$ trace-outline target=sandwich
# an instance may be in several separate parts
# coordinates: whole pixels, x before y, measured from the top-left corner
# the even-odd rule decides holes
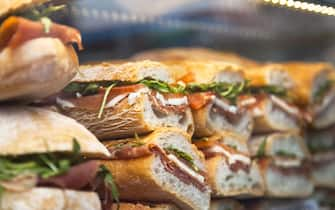
[[[141,62],[126,63],[121,65],[107,64],[103,64],[92,66],[84,66],[70,84],[64,88],[62,92],[56,99],[56,104],[59,108],[61,112],[75,119],[84,125],[100,139],[107,139],[133,137],[135,133],[140,135],[149,133],[160,127],[178,127],[192,135],[194,128],[192,114],[189,108],[187,97],[180,93],[176,87],[172,86],[173,80],[166,66],[157,62],[147,61]]]
[[[287,68],[291,78],[293,78],[296,85],[292,92],[295,103],[304,108],[311,114],[312,121],[311,126],[317,129],[325,128],[335,123],[335,103],[335,72],[334,68],[331,64],[327,63],[313,63],[293,62],[283,64]]]
[[[230,196],[247,197],[254,197],[263,195],[264,191],[263,181],[258,167],[256,162],[253,162],[250,157],[245,139],[231,133],[223,133],[220,135],[213,136],[208,138],[194,139],[194,143],[205,156],[208,173],[208,178],[212,191],[212,197],[226,197]]]
[[[45,2],[49,0],[14,0],[16,1],[8,0],[2,0],[0,3],[0,18],[3,17],[4,17],[14,12],[20,11],[31,7],[34,5],[37,5]]]
[[[72,44],[76,43],[80,49],[82,49],[80,32],[73,28],[67,26],[54,23],[47,17],[42,17],[36,20],[32,20],[21,17],[12,16],[3,21],[0,27],[0,81],[0,101],[17,100],[29,102],[43,98],[56,93],[66,86],[69,81],[75,76],[78,68],[78,58]],[[9,4],[14,5],[18,1],[10,1]]]
[[[198,61],[215,61],[231,63],[242,66],[246,66],[250,67],[259,65],[258,63],[252,60],[230,52],[217,51],[212,49],[196,47],[190,47],[186,48],[178,47],[174,47],[176,48],[161,49],[147,50],[134,55],[132,59],[136,60],[140,60],[147,59],[158,61],[183,61],[187,60]]]
[[[221,199],[217,200],[217,199],[215,200],[211,200],[211,203],[210,210],[245,210],[245,208],[241,203],[236,200],[230,199]]]
[[[194,136],[198,138],[203,137],[209,137],[219,132],[224,131],[238,133],[246,139],[250,136],[253,126],[252,116],[245,109],[238,106],[237,107],[236,100],[239,95],[245,91],[247,83],[244,78],[243,74],[238,66],[223,62],[182,61],[168,61],[164,62],[169,66],[175,78],[180,86],[184,88],[183,92],[187,95],[192,112],[195,125],[195,129]]]
[[[244,68],[245,77],[250,83],[250,87],[247,93],[239,98],[238,102],[241,107],[244,107],[252,113],[254,120],[254,133],[263,133],[279,131],[283,131],[298,132],[308,116],[304,114],[301,110],[290,101],[290,92],[293,87],[294,89],[294,82],[283,66],[276,64],[264,64],[256,67]]]
[[[100,161],[113,175],[115,183],[118,187],[120,200],[130,201],[134,202],[138,201],[158,203],[172,203],[184,210],[204,210],[209,209],[210,193],[206,178],[206,169],[204,164],[204,160],[202,155],[191,142],[189,135],[179,129],[173,128],[161,128],[146,136],[129,139],[108,141],[103,142],[111,154],[110,160]]]
[[[98,194],[93,191],[98,187],[110,193],[111,185],[106,180],[112,181],[112,175],[103,168],[97,159],[102,159],[110,157],[109,151],[85,128],[72,119],[68,118],[57,113],[38,108],[26,107],[1,107],[0,112],[0,134],[1,138],[0,147],[0,189],[1,193],[0,202],[0,209],[13,210],[42,210],[49,209],[56,210],[60,209],[83,210],[101,210],[101,204]],[[98,182],[102,184],[97,185]]]
[[[312,173],[313,179],[315,186],[324,188],[335,189],[335,126],[322,130],[309,130],[306,135],[307,144],[312,156],[311,163],[312,161]]]
[[[310,167],[309,163],[310,155],[302,137],[294,133],[275,133],[273,134],[261,135],[252,137],[249,141],[249,150],[258,163],[262,174],[265,186],[265,194],[267,197],[286,198],[295,198],[308,196],[313,192],[314,186],[311,177]]]

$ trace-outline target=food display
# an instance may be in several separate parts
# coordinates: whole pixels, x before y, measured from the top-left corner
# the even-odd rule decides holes
[[[41,12],[35,9],[34,18],[11,14],[19,10],[28,10],[44,1],[19,1],[15,3],[0,2],[0,16],[3,20],[0,27],[0,210],[173,210],[184,210],[305,209],[334,209],[335,173],[335,68],[331,63],[294,61],[286,62],[261,62],[229,52],[198,47],[145,50],[127,58],[93,62],[84,64],[79,63],[77,51],[83,50],[81,34],[77,29],[54,22],[46,16],[50,11],[55,12],[62,6],[52,6]]]

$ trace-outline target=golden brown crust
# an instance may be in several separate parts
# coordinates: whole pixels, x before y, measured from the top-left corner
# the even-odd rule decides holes
[[[312,98],[313,86],[318,75],[322,74],[322,72],[329,75],[328,77],[329,79],[334,78],[335,73],[334,72],[334,67],[329,63],[323,63],[293,62],[289,62],[287,63],[283,63],[292,78],[295,82],[296,88],[293,89],[294,98],[296,103],[302,105],[307,105],[312,103]]]
[[[137,82],[145,77],[145,73],[149,71],[161,71],[165,74],[161,80],[168,82],[172,82],[169,74],[168,67],[161,63],[147,60],[143,60],[145,61],[131,62],[119,64],[113,63],[104,63],[92,65],[81,66],[80,71],[73,80],[75,82],[84,82],[107,81],[120,81]]]
[[[59,152],[72,152],[74,138],[78,142],[81,147],[81,152],[87,156],[100,157],[107,157],[110,155],[108,151],[96,138],[96,137],[80,124],[74,120],[60,114],[43,109],[28,107],[2,107],[0,111],[0,155],[22,155],[38,153]]]
[[[170,60],[181,61],[185,60],[204,61],[222,61],[232,63],[243,66],[255,66],[259,65],[257,62],[252,60],[233,53],[220,51],[216,51],[211,49],[205,48],[180,48],[176,48],[162,49],[150,50],[144,51],[133,56],[133,59],[138,60],[146,59],[150,59],[160,61],[166,61]]]

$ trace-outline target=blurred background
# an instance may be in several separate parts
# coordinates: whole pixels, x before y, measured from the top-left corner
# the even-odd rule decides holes
[[[81,62],[86,62],[113,59],[125,58],[143,50],[155,48],[162,48],[178,46],[193,46],[208,47],[221,50],[230,51],[261,61],[304,60],[310,61],[321,60],[335,62],[335,4],[334,0],[311,0],[307,1],[283,0],[161,0],[73,0],[68,6],[60,20],[76,27],[82,31],[85,50],[80,53]]]

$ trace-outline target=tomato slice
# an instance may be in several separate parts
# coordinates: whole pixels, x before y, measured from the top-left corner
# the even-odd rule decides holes
[[[188,96],[188,100],[191,108],[195,110],[197,110],[207,105],[212,99],[214,95],[212,92],[200,92],[202,93],[197,93],[189,94]]]

